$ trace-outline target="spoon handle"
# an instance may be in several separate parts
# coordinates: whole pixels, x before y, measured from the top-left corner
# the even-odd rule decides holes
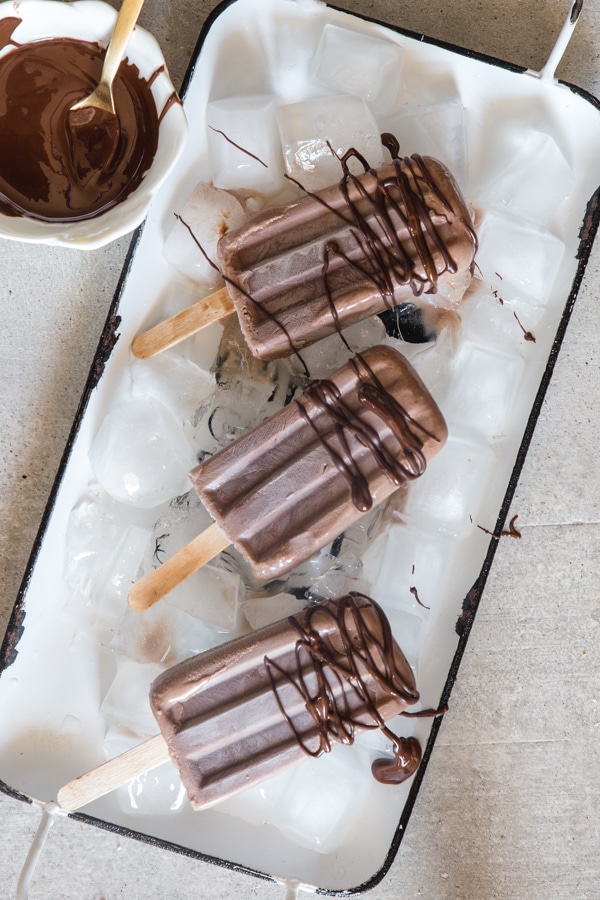
[[[144,0],[123,0],[117,19],[113,34],[105,55],[101,78],[101,82],[111,84],[117,72],[132,32],[139,16]]]

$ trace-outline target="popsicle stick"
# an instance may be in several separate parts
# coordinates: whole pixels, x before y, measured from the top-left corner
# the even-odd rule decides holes
[[[136,582],[129,591],[128,598],[129,606],[134,610],[140,612],[148,609],[175,587],[230,545],[230,541],[218,528],[217,524],[213,523],[203,532],[153,571]]]
[[[191,336],[213,323],[234,313],[234,306],[225,287],[212,294],[139,335],[132,343],[132,351],[135,356],[141,359],[148,359]]]
[[[159,734],[82,775],[60,788],[57,797],[58,804],[62,809],[73,811],[101,797],[138,776],[162,764],[170,758],[167,745],[162,736]]]

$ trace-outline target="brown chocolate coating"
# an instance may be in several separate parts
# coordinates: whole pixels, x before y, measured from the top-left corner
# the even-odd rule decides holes
[[[332,541],[369,508],[387,498],[400,486],[422,474],[426,461],[439,451],[447,438],[446,424],[435,402],[406,359],[391,347],[379,346],[366,350],[327,379],[313,384],[300,398],[190,472],[191,480],[203,503],[231,542],[243,553],[257,581],[266,582],[283,575]]]
[[[403,302],[438,290],[438,286],[471,271],[477,240],[466,204],[450,172],[438,160],[416,156],[395,160],[375,172],[359,157],[366,171],[358,177],[349,173],[346,157],[342,160],[344,175],[341,182],[286,206],[267,209],[251,217],[241,228],[224,236],[217,247],[223,275],[249,346],[257,357],[272,359],[292,353],[332,333]],[[390,135],[382,137],[393,154],[397,147]],[[347,157],[359,155],[351,149]]]
[[[395,746],[395,759],[376,760],[373,770],[394,771],[397,783],[413,774],[421,758],[418,741],[396,737],[384,723],[419,700],[412,671],[393,635],[383,611],[372,599],[356,593],[305,609],[294,616],[182,662],[159,676],[151,686],[150,703],[193,806],[203,809],[302,760],[306,755],[317,757],[339,743],[352,744],[358,732],[379,727]]]
[[[56,38],[16,46],[0,60],[0,212],[9,216],[22,216],[50,222],[75,221],[94,217],[124,200],[138,187],[153,161],[158,143],[159,118],[148,82],[141,78],[136,66],[124,59],[114,83],[114,97],[120,127],[115,150],[108,162],[93,170],[88,157],[74,146],[69,126],[69,107],[94,90],[102,69],[104,51],[99,45],[68,38]],[[12,33],[6,25],[7,33],[0,36],[8,44]]]

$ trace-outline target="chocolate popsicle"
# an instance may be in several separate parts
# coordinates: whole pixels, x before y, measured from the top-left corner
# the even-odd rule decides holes
[[[398,147],[392,135],[382,136],[392,155],[392,163],[375,171],[352,149],[341,159],[344,175],[339,183],[284,206],[267,209],[252,216],[242,227],[225,235],[218,244],[218,254],[226,287],[136,338],[132,347],[135,355],[147,359],[235,310],[252,353],[259,358],[272,359],[286,356],[330,334],[409,300],[435,294],[445,284],[459,302],[468,284],[478,243],[466,203],[451,173],[441,162],[429,157],[397,158]],[[366,169],[359,177],[350,173],[348,161],[355,155]]]
[[[281,358],[344,328],[410,300],[435,294],[443,283],[462,293],[468,284],[463,276],[471,271],[477,243],[469,212],[457,185],[448,169],[435,159],[416,156],[397,159],[376,171],[367,168],[358,178],[348,172],[349,153],[342,161],[345,174],[341,182],[286,206],[257,212],[242,227],[222,237],[217,250],[222,272],[249,347],[255,356],[264,359]]]
[[[309,757],[318,757],[339,743],[351,745],[359,732],[379,728],[393,743],[394,758],[377,759],[371,767],[375,778],[384,783],[400,783],[413,774],[422,758],[418,740],[397,737],[384,723],[419,701],[412,670],[394,639],[386,615],[372,599],[356,593],[306,608],[292,617],[195,656],[167,670],[154,681],[150,691],[150,703],[164,739],[155,737],[62,787],[57,797],[62,807],[73,811],[168,759],[167,750],[179,771],[191,803],[197,810],[208,807]]]
[[[406,359],[390,346],[375,346],[354,357],[329,378],[310,384],[303,396],[195,468],[190,474],[195,490],[216,522],[205,532],[132,587],[129,594],[129,606],[139,611],[146,609],[231,542],[244,555],[257,582],[263,583],[282,576],[333,540],[364,513],[425,471],[426,461],[439,451],[447,438],[446,425],[437,405]],[[206,539],[212,542],[207,556]]]

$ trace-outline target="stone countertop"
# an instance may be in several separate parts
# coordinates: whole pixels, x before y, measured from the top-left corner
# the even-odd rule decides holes
[[[502,539],[441,731],[400,852],[387,878],[367,895],[374,900],[507,900],[599,897],[600,787],[600,496],[599,457],[600,321],[600,246],[595,246],[510,512],[518,517],[522,540]],[[1,428],[0,433],[0,630],[6,626],[128,247],[127,237],[91,254],[6,242],[0,252],[0,295],[3,317],[0,339]],[[262,897],[283,900],[283,888],[142,844],[63,818],[53,828],[31,887],[31,898],[170,900]],[[569,10],[570,0],[421,0],[411,5],[385,0],[347,0],[344,8],[538,70],[543,64]],[[201,26],[214,4],[197,0],[147,0],[140,20],[161,42],[175,84],[180,83]],[[14,897],[18,876],[39,820],[39,812],[0,793],[0,883],[5,897]],[[557,75],[600,97],[600,5],[587,0],[577,29]]]

